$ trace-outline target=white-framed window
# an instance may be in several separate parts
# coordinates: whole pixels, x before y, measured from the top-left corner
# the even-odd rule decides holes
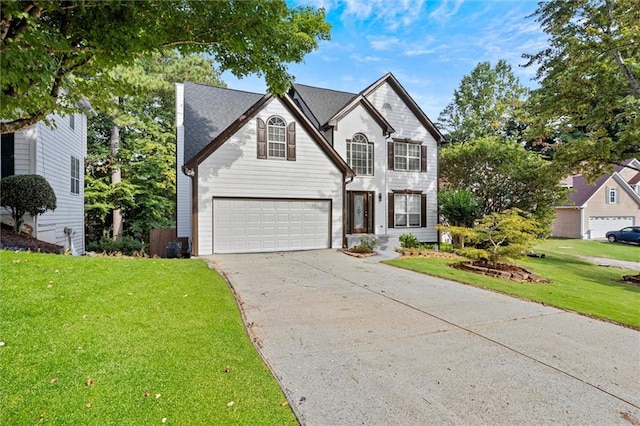
[[[607,203],[610,204],[616,204],[618,200],[618,193],[617,188],[609,188],[607,194]]]
[[[267,126],[268,158],[280,158],[284,159],[286,156],[286,122],[280,117],[274,116],[268,119]]]
[[[80,194],[80,162],[78,158],[71,156],[71,164],[70,173],[71,177],[70,182],[70,189],[72,194]]]
[[[351,140],[347,139],[347,162],[357,175],[373,175],[373,145],[363,133],[355,133]]]
[[[421,227],[421,194],[394,194],[394,227]]]
[[[406,143],[396,142],[393,144],[394,148],[394,170],[415,171],[421,171],[421,145]]]
[[[75,128],[75,114],[71,114],[69,117],[69,126],[71,130],[74,130]]]

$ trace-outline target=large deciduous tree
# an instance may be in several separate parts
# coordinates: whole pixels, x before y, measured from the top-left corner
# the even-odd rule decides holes
[[[496,213],[500,213],[515,207],[537,219],[541,225],[540,235],[549,231],[554,215],[553,206],[560,204],[565,192],[559,185],[561,177],[550,163],[544,160],[537,154],[526,150],[519,144],[494,137],[478,139],[464,144],[451,144],[440,150],[439,166],[441,181],[441,190],[465,189],[471,192],[478,201],[480,217]]]
[[[541,3],[533,15],[550,38],[550,46],[536,54],[524,55],[529,59],[528,66],[538,66],[537,77],[541,85],[535,92],[531,107],[536,123],[534,136],[541,139],[556,139],[554,162],[568,172],[584,172],[593,177],[600,175],[605,168],[640,154],[640,8],[637,0],[548,0]]]
[[[305,55],[316,48],[320,40],[328,39],[330,26],[325,20],[324,10],[307,7],[289,8],[284,0],[238,0],[216,1],[189,0],[175,1],[153,0],[121,1],[108,0],[32,1],[2,0],[0,6],[0,66],[2,70],[0,106],[0,132],[10,133],[28,126],[54,112],[63,114],[77,109],[78,102],[87,97],[97,110],[112,102],[114,93],[125,94],[117,75],[111,72],[116,66],[132,64],[135,57],[169,48],[177,49],[184,54],[198,52],[210,54],[222,70],[229,70],[240,77],[253,73],[264,76],[271,93],[284,93],[292,80],[287,68],[288,63],[301,62]]]
[[[224,87],[212,60],[196,54],[183,56],[171,51],[167,53],[138,58],[130,67],[120,66],[115,68],[120,80],[131,86],[136,95],[121,97],[89,119],[88,138],[88,154],[85,199],[86,222],[89,240],[95,241],[109,234],[117,240],[123,232],[130,235],[139,232],[146,236],[149,229],[156,227],[170,227],[175,225],[175,83],[187,80]],[[114,128],[119,134],[118,149],[114,151],[113,140]],[[114,183],[112,173],[117,170],[122,178]],[[120,212],[124,218],[124,224],[116,217]]]
[[[474,68],[470,74],[463,77],[458,88],[454,92],[454,98],[439,115],[438,126],[445,132],[448,141],[456,143],[465,143],[477,138],[492,136],[498,136],[512,140],[517,140],[523,127],[521,114],[523,113],[522,106],[529,90],[521,85],[518,79],[513,73],[510,65],[505,60],[499,60],[493,68],[489,62],[481,62]]]

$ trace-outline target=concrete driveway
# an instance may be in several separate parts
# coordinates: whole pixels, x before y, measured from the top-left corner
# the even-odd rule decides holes
[[[640,425],[640,332],[527,301],[376,263],[376,258],[359,259],[331,250],[309,252],[211,256],[207,260],[228,278],[240,301],[249,330],[282,387],[302,425],[540,424]]]

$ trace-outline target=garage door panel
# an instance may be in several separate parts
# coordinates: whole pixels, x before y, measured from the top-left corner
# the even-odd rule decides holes
[[[635,226],[635,218],[631,216],[590,216],[589,221],[590,239],[601,238],[605,238],[606,231],[607,232],[621,229],[627,226]]]
[[[330,200],[233,199],[213,199],[214,215],[213,237],[215,253],[229,253],[283,251],[326,248],[330,247]]]

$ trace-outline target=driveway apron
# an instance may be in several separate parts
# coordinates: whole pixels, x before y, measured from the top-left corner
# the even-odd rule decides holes
[[[534,424],[619,424],[640,425],[640,332],[543,305],[378,263],[375,258],[359,259],[331,250],[301,252],[210,256],[207,261],[226,276],[237,295],[251,335],[279,381],[301,424],[311,425]]]

